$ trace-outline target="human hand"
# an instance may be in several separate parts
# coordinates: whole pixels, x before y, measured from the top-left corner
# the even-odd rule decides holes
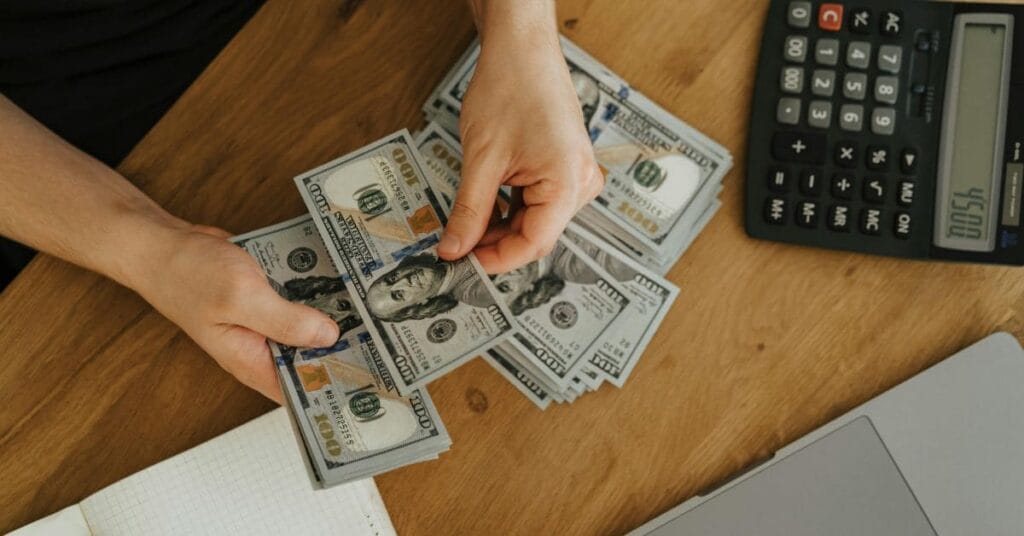
[[[224,369],[243,383],[278,403],[283,403],[283,398],[266,338],[292,346],[323,347],[333,345],[339,337],[338,326],[330,317],[310,307],[285,300],[272,289],[258,264],[241,248],[225,240],[232,235],[223,230],[202,226],[188,226],[172,233],[169,239],[163,240],[149,260],[136,266],[130,286],[165,316],[178,325]]]
[[[460,123],[464,160],[461,185],[438,251],[445,260],[460,258],[473,250],[488,273],[504,273],[547,255],[575,213],[599,194],[605,184],[585,128],[579,102],[560,48],[557,32],[553,23],[502,32],[501,28],[482,34],[482,51],[463,104]],[[513,202],[507,218],[502,220],[494,208],[500,185],[513,186]]]

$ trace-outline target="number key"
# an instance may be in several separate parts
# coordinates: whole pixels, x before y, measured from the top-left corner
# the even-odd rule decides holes
[[[811,87],[812,92],[815,96],[826,97],[832,97],[835,91],[836,72],[832,70],[827,70],[819,69],[813,71]]]
[[[892,74],[897,74],[900,72],[902,63],[902,47],[894,45],[884,45],[880,47],[878,58],[878,70]]]
[[[863,128],[863,123],[864,109],[862,105],[844,104],[840,109],[839,125],[842,130],[850,132],[860,132]]]
[[[800,67],[786,67],[782,69],[781,84],[781,91],[790,94],[799,94],[803,91],[804,83],[804,69]]]
[[[871,52],[872,45],[867,42],[855,41],[848,44],[847,57],[847,65],[852,68],[864,70],[868,68],[870,64]]]
[[[812,127],[825,129],[831,127],[832,103],[828,101],[823,101],[817,100],[811,102],[808,112],[808,124]]]
[[[808,39],[806,36],[789,36],[786,40],[784,50],[784,56],[787,61],[794,63],[802,63],[805,61],[807,53]]]
[[[787,18],[788,25],[793,28],[804,29],[809,28],[811,21],[811,12],[812,6],[810,1],[791,1],[788,7]]]
[[[896,112],[895,108],[876,108],[872,115],[871,129],[874,134],[881,135],[891,135],[895,132]]]
[[[867,75],[863,73],[847,73],[844,78],[843,94],[845,98],[852,100],[864,100],[867,90]]]
[[[887,104],[895,104],[898,97],[898,78],[891,76],[879,76],[876,80],[874,95],[876,101]]]
[[[829,66],[836,66],[838,63],[840,44],[837,39],[829,38],[823,38],[816,41],[815,56],[815,61],[819,64]]]

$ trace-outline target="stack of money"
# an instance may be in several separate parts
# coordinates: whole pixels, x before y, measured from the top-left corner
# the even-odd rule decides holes
[[[264,270],[271,285],[286,299],[311,306],[330,316],[339,325],[340,337],[332,347],[318,349],[289,347],[272,342],[270,344],[294,429],[314,487],[326,487],[371,476],[409,464],[435,458],[451,446],[451,440],[427,392],[421,389],[400,393],[348,292],[344,281],[332,263],[311,216],[307,215],[277,225],[236,237],[233,241],[244,248]]]
[[[561,44],[580,103],[597,160],[607,177],[607,185],[597,199],[582,210],[576,218],[579,223],[652,270],[664,274],[675,264],[718,209],[722,180],[732,165],[732,157],[726,149],[671,114],[634,89],[629,84],[563,36]],[[430,96],[423,107],[425,117],[458,138],[458,116],[480,53],[479,41],[475,41]]]
[[[552,252],[544,258],[508,273],[490,277],[518,323],[519,331],[486,353],[484,359],[541,409],[546,409],[552,401],[566,403],[575,401],[580,395],[597,389],[605,382],[622,387],[677,296],[678,287],[577,224],[570,224]],[[458,141],[438,123],[430,123],[415,139],[429,173],[427,179],[449,210],[459,185],[462,163],[462,152]]]

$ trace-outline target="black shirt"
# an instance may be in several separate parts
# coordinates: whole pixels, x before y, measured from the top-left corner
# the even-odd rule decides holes
[[[0,92],[61,137],[112,167],[118,164],[261,5],[263,0],[0,0]],[[0,290],[28,258],[26,251],[5,240],[0,243]]]

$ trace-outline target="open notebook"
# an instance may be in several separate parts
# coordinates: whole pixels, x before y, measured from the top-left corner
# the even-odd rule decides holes
[[[79,503],[13,532],[9,536],[41,536],[225,534],[310,535],[332,534],[385,536],[396,534],[373,480],[367,479],[323,490],[312,490],[285,409],[279,408],[216,438],[128,477],[90,496]]]

